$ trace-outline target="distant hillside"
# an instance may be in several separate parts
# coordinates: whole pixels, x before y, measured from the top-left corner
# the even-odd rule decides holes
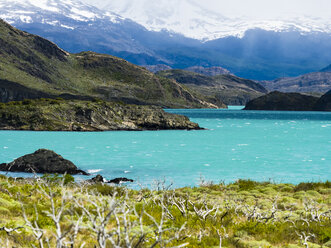
[[[320,72],[331,72],[331,63],[330,65],[322,69]]]
[[[213,77],[200,74],[192,72],[181,70],[169,70],[167,71],[162,71],[157,73],[157,75],[168,78],[174,79],[178,82],[187,86],[191,89],[198,92],[202,94],[210,97],[209,100],[213,99],[213,98],[223,102],[228,105],[244,105],[250,100],[258,97],[268,92],[263,86],[250,80],[244,79],[231,75],[220,75]]]
[[[164,64],[158,64],[156,65],[144,65],[143,67],[145,68],[151,72],[156,73],[160,71],[173,69],[169,66]]]
[[[228,75],[232,73],[228,70],[224,68],[220,67],[215,67],[217,66],[211,67],[193,66],[194,67],[190,67],[183,69],[185,70],[201,74],[208,76],[226,75]]]
[[[320,93],[324,93],[331,89],[331,71],[327,72],[327,68],[323,69],[323,72],[315,72],[302,75],[297,77],[281,78],[271,81],[266,81],[258,82],[270,91],[293,92],[308,93],[313,92]]]
[[[178,108],[205,107],[217,107],[203,100],[204,98],[193,93],[173,80],[162,78],[157,76],[143,68],[134,65],[124,60],[109,55],[99,54],[92,52],[83,52],[76,54],[71,54],[63,50],[53,43],[40,37],[19,30],[0,20],[0,74],[1,86],[0,101],[5,102],[13,100],[20,100],[30,96],[34,98],[51,96],[52,97],[60,96],[65,98],[84,99],[98,98],[110,101],[121,101],[126,103],[143,104],[151,104],[166,107]]]

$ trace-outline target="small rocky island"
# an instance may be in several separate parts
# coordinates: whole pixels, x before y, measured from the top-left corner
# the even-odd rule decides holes
[[[286,93],[275,91],[268,94],[255,99],[247,103],[244,110],[269,110],[292,111],[331,111],[331,91],[330,91],[320,98],[312,96],[295,93]]]
[[[0,130],[21,130],[44,131],[100,131],[123,130],[196,130],[201,129],[198,124],[191,122],[187,117],[179,115],[167,113],[160,107],[153,106],[131,105],[121,103],[107,102],[99,100],[91,101],[52,99],[39,99],[35,100],[28,100],[5,103],[0,103]]]
[[[79,169],[70,161],[65,159],[53,151],[45,149],[40,149],[35,152],[31,154],[28,154],[17,159],[10,163],[6,163],[0,164],[0,171],[16,172],[35,173],[47,173],[51,174],[56,173],[61,174],[65,174],[65,173],[73,175],[77,174],[88,175],[86,172]]]

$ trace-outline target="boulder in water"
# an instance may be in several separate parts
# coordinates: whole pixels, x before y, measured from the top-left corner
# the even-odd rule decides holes
[[[134,180],[126,178],[122,178],[122,177],[120,178],[116,178],[108,181],[107,183],[122,184],[120,183],[130,182],[134,182]]]
[[[53,151],[45,149],[41,149],[31,154],[26,155],[19,158],[10,163],[6,163],[0,164],[0,171],[16,172],[37,173],[48,173],[52,174],[56,173],[61,174],[72,174],[72,175],[76,174],[89,175],[84,171],[80,170],[70,161],[65,159]]]

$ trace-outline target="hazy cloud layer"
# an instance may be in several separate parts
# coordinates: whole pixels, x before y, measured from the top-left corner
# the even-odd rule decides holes
[[[197,5],[201,5],[205,8],[231,18],[232,17],[244,16],[261,19],[278,18],[292,18],[298,16],[312,16],[320,18],[331,18],[331,0],[230,0],[205,0],[201,1],[195,0],[177,0],[175,1],[167,0],[168,4],[177,6],[180,1],[187,1]],[[117,6],[123,4],[123,5],[127,3],[127,1],[119,0],[82,0],[83,2],[102,7],[113,4],[115,1]],[[147,2],[143,0],[129,0],[133,2]],[[151,4],[157,0],[150,0]]]

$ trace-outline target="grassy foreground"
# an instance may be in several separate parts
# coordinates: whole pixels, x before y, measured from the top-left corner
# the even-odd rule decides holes
[[[331,183],[302,183],[298,185],[286,184],[261,183],[245,180],[240,180],[230,185],[205,183],[196,188],[168,189],[159,183],[155,190],[143,189],[137,190],[100,184],[78,184],[73,182],[73,178],[67,175],[63,178],[55,176],[47,176],[39,180],[15,179],[0,176],[0,247],[244,247],[286,247],[290,248],[301,247],[331,247]]]

